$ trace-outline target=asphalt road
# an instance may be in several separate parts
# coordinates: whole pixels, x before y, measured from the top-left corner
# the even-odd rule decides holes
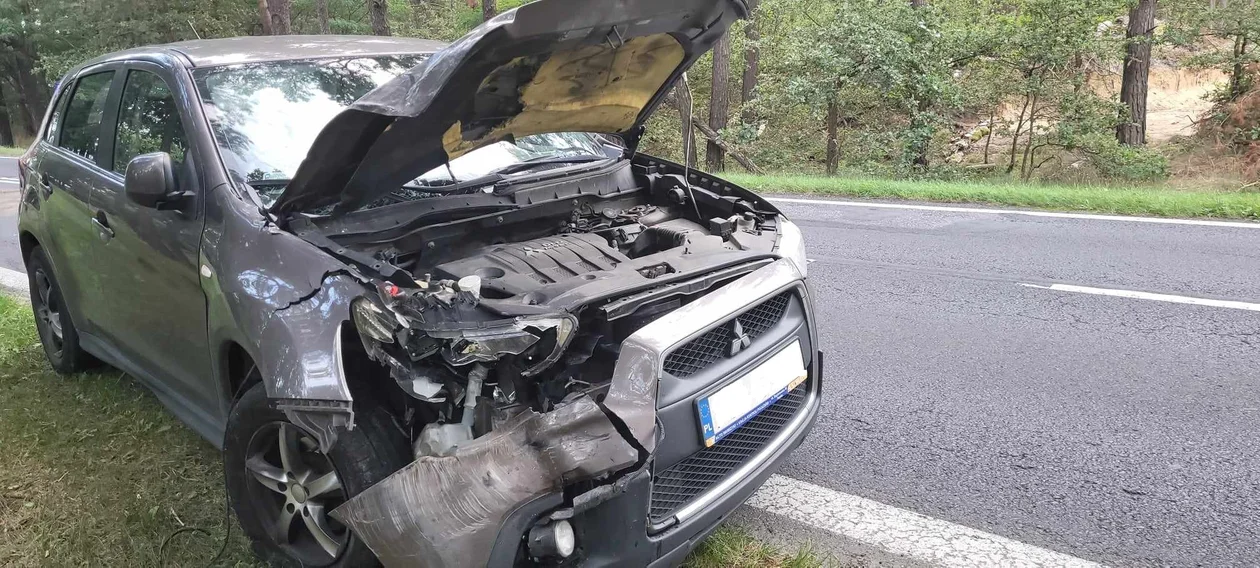
[[[18,270],[23,270],[19,246],[17,240],[17,224],[16,219],[19,197],[17,160],[14,158],[0,157],[0,267]]]
[[[1260,557],[1260,312],[1065,292],[1022,285],[1064,284],[1260,303],[1260,230],[821,205],[782,205],[805,230],[813,263],[809,266],[828,363],[824,407],[816,429],[780,472],[784,475],[1064,553],[1115,565],[1245,565]],[[15,233],[16,188],[3,179],[17,176],[12,160],[0,159],[0,266],[20,270]]]
[[[1260,554],[1260,312],[1071,293],[1023,286],[1061,284],[1260,302],[1260,230],[813,205],[783,205],[805,230],[811,258],[810,272],[827,359],[824,408],[815,431],[780,472],[785,475],[1076,556],[1115,565],[1252,565]]]

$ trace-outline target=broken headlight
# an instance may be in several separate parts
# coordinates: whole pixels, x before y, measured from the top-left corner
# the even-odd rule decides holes
[[[528,359],[529,366],[521,372],[525,376],[531,376],[540,372],[556,361],[572,339],[576,328],[576,323],[573,316],[557,316],[519,318],[503,325],[492,325],[484,328],[456,331],[428,332],[431,336],[450,340],[441,353],[451,365],[460,366],[475,362],[493,362],[505,355],[519,355],[538,344],[543,350]]]
[[[389,344],[394,342],[394,332],[399,326],[397,321],[374,303],[363,296],[351,302],[351,310],[352,316],[356,327],[361,334],[376,341]]]

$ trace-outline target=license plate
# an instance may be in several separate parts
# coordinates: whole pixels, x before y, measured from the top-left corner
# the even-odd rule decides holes
[[[696,400],[702,437],[706,447],[710,447],[805,382],[807,376],[798,340],[794,342],[737,380],[714,393]]]

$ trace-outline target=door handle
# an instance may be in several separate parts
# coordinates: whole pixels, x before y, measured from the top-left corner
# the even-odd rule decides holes
[[[35,171],[37,172],[33,172],[32,179],[36,188],[43,197],[47,198],[52,192],[52,185],[50,184],[48,176],[42,172]]]
[[[92,218],[92,222],[95,227],[102,242],[108,242],[114,238],[115,234],[114,230],[110,227],[106,216],[103,211],[98,211],[96,215]]]

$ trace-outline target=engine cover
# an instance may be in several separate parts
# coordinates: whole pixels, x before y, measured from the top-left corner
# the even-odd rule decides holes
[[[588,273],[613,270],[620,264],[631,260],[607,243],[602,236],[584,233],[572,233],[540,238],[528,241],[488,246],[465,258],[444,263],[435,267],[437,277],[457,279],[474,274],[482,278],[482,295],[491,298],[508,298],[531,292],[542,286],[576,278]]]

